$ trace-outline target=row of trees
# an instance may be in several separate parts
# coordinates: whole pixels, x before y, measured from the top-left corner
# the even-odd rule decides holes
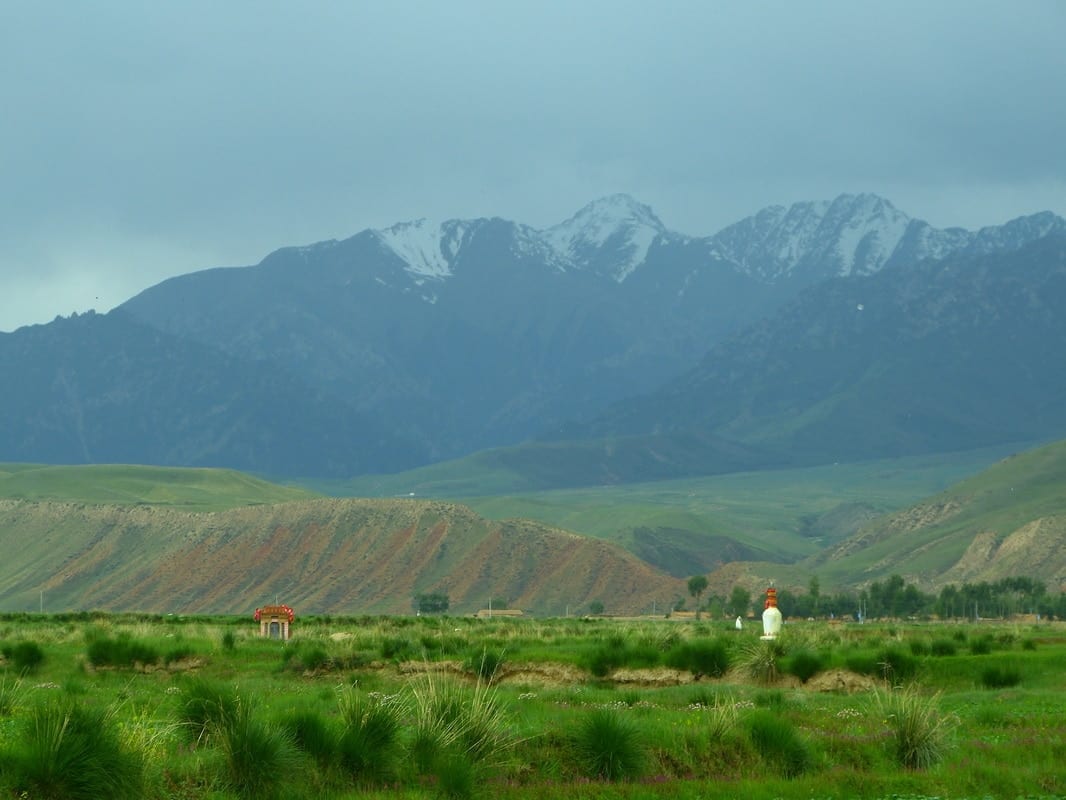
[[[893,575],[884,581],[875,581],[859,592],[843,592],[823,596],[818,578],[812,577],[805,592],[777,589],[778,606],[786,617],[825,617],[867,619],[921,617],[937,616],[943,619],[1008,617],[1020,613],[1036,614],[1049,619],[1066,619],[1066,593],[1049,594],[1044,582],[1026,577],[1005,578],[992,582],[953,584],[943,587],[938,594],[923,593],[916,585],[907,583],[900,575]],[[712,594],[702,601],[708,583],[705,576],[694,576],[688,580],[688,592],[696,600],[697,616],[704,611],[713,618],[725,616],[747,616],[750,610],[758,617],[762,613],[764,601],[761,595],[753,599],[750,590],[735,585],[728,597]]]

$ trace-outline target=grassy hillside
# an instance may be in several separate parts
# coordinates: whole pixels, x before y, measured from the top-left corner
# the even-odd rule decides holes
[[[163,506],[182,509],[219,510],[247,505],[284,502],[318,496],[309,489],[274,484],[234,470],[182,468],[124,465],[95,465],[63,466],[20,464],[0,464],[0,498],[27,500],[57,500],[99,504]]]
[[[872,522],[853,537],[811,559],[807,565],[833,581],[868,581],[897,573],[929,586],[967,580],[992,580],[1009,575],[1026,575],[1040,578],[1051,584],[1066,584],[1066,442],[1060,442],[1008,458],[922,502]]]
[[[915,503],[977,472],[1011,451],[1003,447],[977,451],[797,469],[737,473],[697,478],[589,488],[497,494],[492,490],[506,483],[506,472],[477,469],[476,457],[398,475],[381,476],[316,488],[332,493],[380,496],[424,496],[460,498],[478,513],[492,519],[521,518],[534,519],[586,535],[618,542],[645,560],[679,577],[713,569],[719,564],[737,560],[798,561],[852,534],[871,517]]]
[[[7,555],[0,565],[0,610],[75,610],[92,609],[145,611],[161,613],[245,613],[278,597],[308,613],[410,613],[415,594],[440,591],[450,596],[454,613],[473,613],[494,598],[504,598],[523,610],[560,615],[599,599],[613,613],[634,613],[655,602],[662,608],[685,593],[682,582],[650,567],[618,546],[526,521],[498,523],[483,519],[464,507],[439,501],[323,499],[204,512],[142,505],[126,506],[0,499],[0,546]]]

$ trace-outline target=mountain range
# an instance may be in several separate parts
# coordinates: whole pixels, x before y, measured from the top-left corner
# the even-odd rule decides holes
[[[1054,310],[1063,306],[1066,220],[1045,212],[977,231],[939,229],[907,216],[882,198],[867,194],[766,209],[711,236],[693,237],[670,231],[648,207],[623,194],[602,198],[547,230],[499,219],[408,222],[334,241],[278,250],[253,267],[206,269],[161,282],[105,315],[90,313],[0,335],[0,366],[9,388],[0,398],[0,460],[57,463],[117,462],[231,467],[274,476],[335,477],[400,470],[536,439],[568,461],[574,449],[559,442],[610,441],[629,466],[607,465],[594,446],[578,481],[634,480],[698,470],[732,468],[978,446],[991,441],[1044,439],[1063,431],[1063,383],[1052,366],[1066,336]]]

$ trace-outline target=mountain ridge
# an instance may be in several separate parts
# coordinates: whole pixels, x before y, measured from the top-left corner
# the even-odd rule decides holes
[[[9,430],[0,439],[0,459],[78,463],[125,461],[231,467],[272,475],[333,477],[406,469],[495,447],[510,446],[599,417],[624,398],[644,396],[691,371],[716,344],[771,319],[804,292],[830,282],[911,270],[921,252],[1004,253],[1034,237],[1053,236],[1066,222],[1048,213],[983,230],[935,232],[873,195],[842,195],[831,201],[767,210],[745,225],[703,239],[673,233],[644,205],[622,194],[588,204],[559,224],[541,231],[499,218],[407,223],[312,245],[277,249],[255,267],[209,269],[169,279],[133,297],[110,314],[51,323],[57,331],[76,324],[81,341],[40,333],[50,326],[36,326],[0,336],[0,360],[16,389],[0,402]],[[152,439],[171,438],[137,450],[123,421],[133,419]],[[207,430],[197,430],[197,417],[210,421]],[[189,386],[201,405],[190,407]]]

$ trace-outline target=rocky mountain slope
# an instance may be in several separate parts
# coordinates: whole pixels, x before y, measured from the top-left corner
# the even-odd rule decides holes
[[[576,613],[598,599],[611,614],[637,613],[656,600],[660,608],[685,595],[684,582],[652,568],[618,546],[526,521],[488,522],[461,505],[415,500],[310,500],[209,512],[190,512],[156,507],[0,500],[0,544],[9,555],[0,566],[0,610],[34,610],[40,602],[50,611],[93,609],[176,613],[247,613],[277,597],[305,613],[411,613],[416,594],[440,591],[450,596],[452,614],[473,613],[494,598],[505,598],[512,607],[542,614]]]

